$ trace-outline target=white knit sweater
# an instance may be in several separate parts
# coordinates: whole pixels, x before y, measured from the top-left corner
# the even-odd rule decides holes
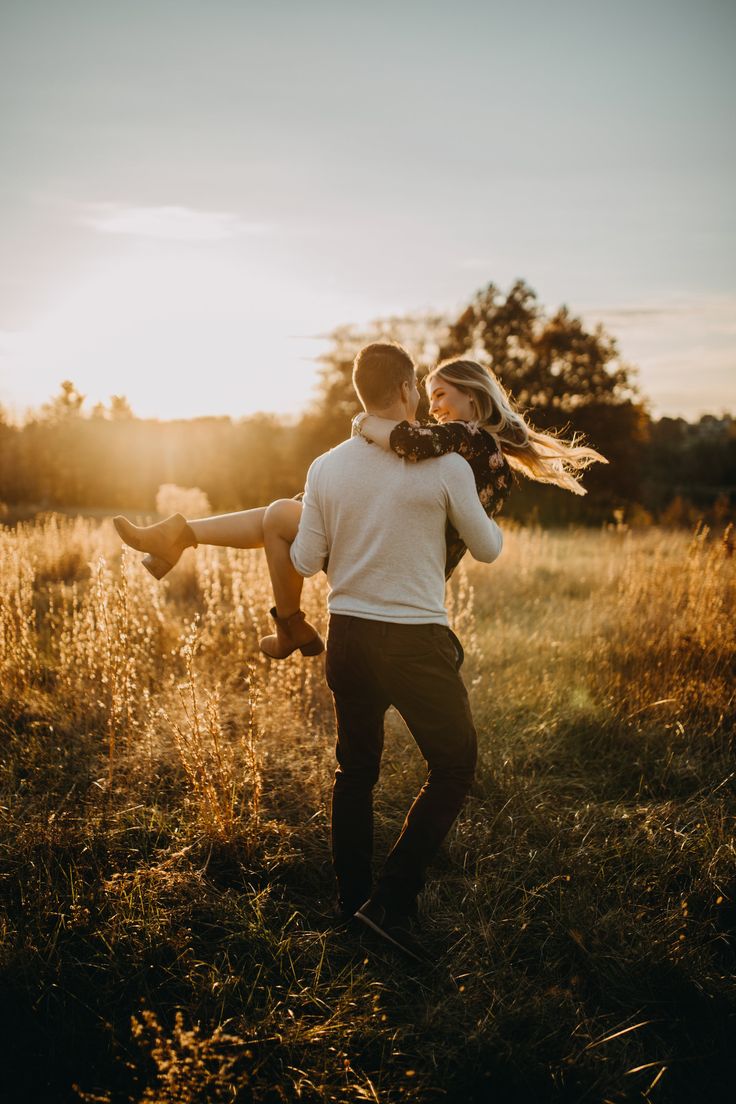
[[[330,612],[389,622],[448,624],[444,603],[445,525],[449,518],[475,559],[490,563],[502,552],[502,534],[497,524],[487,516],[478,498],[470,466],[456,453],[420,462],[407,461],[356,436],[316,459],[309,469],[299,530],[290,552],[295,569],[305,577],[319,572],[328,558],[327,575],[330,588],[328,603]]]

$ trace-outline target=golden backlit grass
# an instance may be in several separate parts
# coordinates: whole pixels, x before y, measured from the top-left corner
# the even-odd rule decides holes
[[[694,1093],[729,1091],[736,903],[733,754],[736,572],[730,537],[714,533],[508,530],[503,556],[492,568],[469,563],[452,584],[449,609],[468,656],[464,670],[480,734],[478,782],[434,869],[424,897],[425,937],[438,965],[423,975],[370,942],[332,926],[327,812],[332,769],[333,717],[319,659],[268,663],[256,650],[271,600],[262,554],[199,548],[159,584],[121,549],[111,525],[51,518],[0,531],[0,644],[2,1024],[14,1100],[280,1101],[690,1100]],[[389,845],[423,776],[419,756],[400,720],[392,715],[377,802],[379,857]],[[321,577],[306,585],[307,614],[324,628],[325,583]]]

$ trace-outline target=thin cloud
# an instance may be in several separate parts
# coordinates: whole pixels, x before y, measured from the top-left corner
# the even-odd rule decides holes
[[[613,320],[625,322],[632,321],[637,322],[642,319],[663,318],[681,316],[688,311],[688,307],[622,307],[620,308],[607,308],[599,309],[591,308],[584,312],[589,315],[597,315],[608,320]]]
[[[235,213],[225,212],[203,211],[181,206],[129,206],[105,203],[90,205],[82,214],[79,221],[101,233],[124,235],[166,240],[201,242],[221,241],[241,236],[259,235],[267,232],[272,228],[265,223],[248,223]]]
[[[622,328],[638,327],[649,322],[669,321],[674,325],[686,326],[691,325],[702,326],[712,333],[731,335],[736,333],[736,297],[724,295],[714,295],[666,302],[583,308],[581,313],[589,320],[598,320],[605,324]]]

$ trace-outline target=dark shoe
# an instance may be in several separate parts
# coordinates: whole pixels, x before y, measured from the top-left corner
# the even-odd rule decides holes
[[[366,899],[365,893],[358,898],[343,899],[339,895],[334,905],[334,915],[338,922],[344,924],[349,924],[355,920],[355,915],[361,905]]]
[[[146,554],[142,562],[148,571],[158,579],[162,578],[178,561],[183,551],[189,547],[197,548],[197,542],[193,532],[183,515],[177,513],[170,516],[163,521],[149,526],[136,526],[123,516],[113,517],[113,523],[120,537],[127,545]]]
[[[419,963],[428,964],[432,959],[411,930],[411,917],[406,913],[392,912],[378,903],[368,900],[355,912],[355,917],[390,944]]]
[[[355,913],[337,906],[334,909],[331,920],[331,926],[333,931],[341,933],[350,933],[359,929],[362,930],[362,926],[357,919]]]
[[[271,659],[285,659],[298,649],[306,656],[314,656],[323,652],[325,648],[324,643],[314,627],[306,621],[304,612],[300,610],[286,618],[278,616],[275,606],[269,611],[276,625],[276,633],[262,638],[259,643],[260,650]]]

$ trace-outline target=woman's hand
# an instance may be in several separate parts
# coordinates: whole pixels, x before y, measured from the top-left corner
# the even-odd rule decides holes
[[[382,448],[386,451],[390,451],[390,433],[399,422],[395,420],[382,418],[369,413],[361,422],[359,430],[361,436]]]

